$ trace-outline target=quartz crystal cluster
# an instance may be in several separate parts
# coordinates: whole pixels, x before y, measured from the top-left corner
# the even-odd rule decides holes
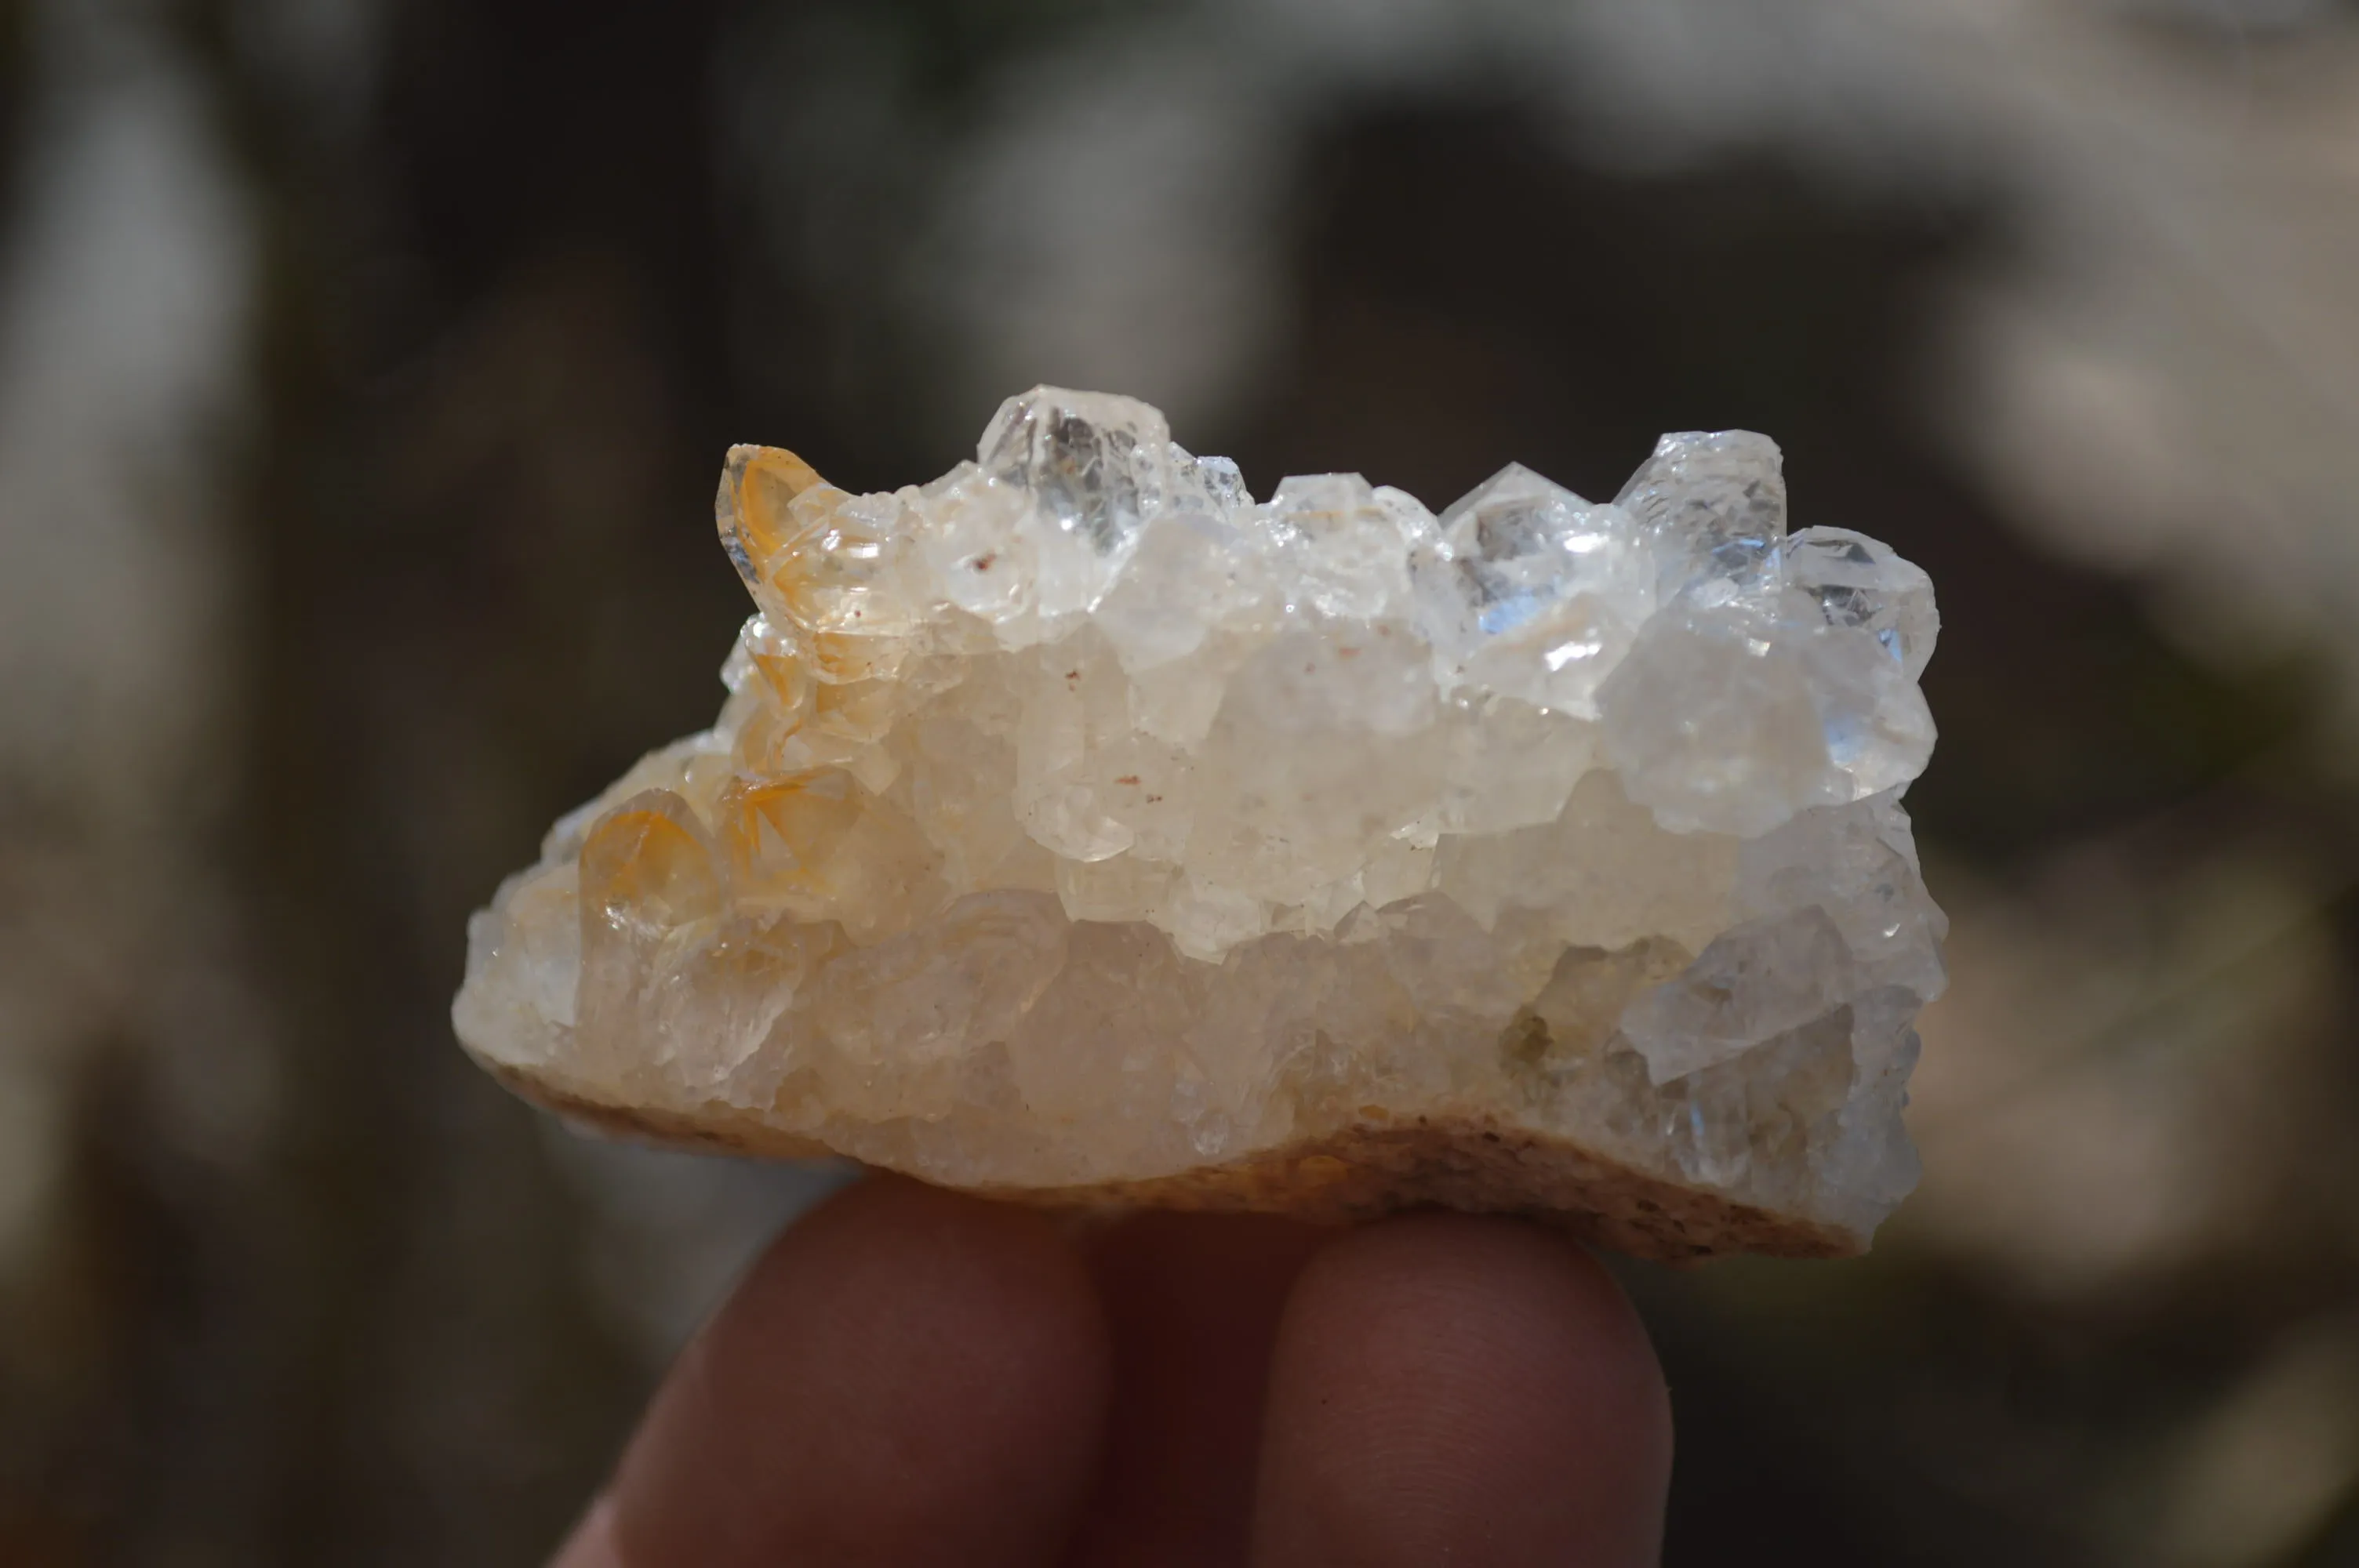
[[[1661,1252],[1854,1249],[1912,1184],[1918,1167],[1900,1120],[1919,1009],[1940,989],[1942,917],[1925,892],[1900,793],[1927,762],[1935,732],[1917,686],[1938,629],[1928,578],[1870,537],[1831,527],[1789,533],[1777,447],[1747,432],[1669,434],[1614,500],[1595,503],[1512,464],[1440,513],[1353,473],[1290,477],[1257,501],[1233,463],[1184,451],[1156,410],[1124,397],[1041,387],[1006,402],[967,461],[926,486],[853,495],[779,449],[734,449],[718,491],[720,538],[756,605],[722,673],[730,694],[713,728],[654,752],[552,833],[473,925],[457,1031],[477,1057],[539,1099],[660,1132],[779,1151],[830,1149],[945,1184],[1009,1193],[1114,1192],[1270,1205],[1351,1173],[1355,1147],[1385,1150],[1389,1197],[1614,1213],[1625,1245]]]

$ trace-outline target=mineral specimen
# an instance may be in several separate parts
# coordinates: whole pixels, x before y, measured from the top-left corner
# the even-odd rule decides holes
[[[508,881],[473,923],[457,1033],[478,1059],[527,1095],[590,1121],[665,1139],[782,1155],[836,1152],[942,1184],[1043,1202],[1263,1207],[1337,1217],[1418,1201],[1544,1214],[1627,1251],[1672,1258],[1742,1249],[1818,1256],[1858,1250],[1918,1173],[1899,1113],[1918,1046],[1911,1019],[1942,986],[1942,917],[1926,893],[1900,794],[1928,761],[1934,730],[1917,686],[1939,624],[1926,575],[1870,538],[1830,527],[1788,535],[1778,449],[1750,432],[1669,435],[1613,503],[1594,503],[1512,464],[1440,514],[1353,473],[1289,477],[1258,503],[1227,460],[1191,457],[1137,401],[1042,387],[1006,402],[967,461],[927,486],[852,495],[778,449],[733,449],[718,491],[720,537],[757,605],[722,672],[730,695],[714,727],[656,752],[548,835],[539,863]]]

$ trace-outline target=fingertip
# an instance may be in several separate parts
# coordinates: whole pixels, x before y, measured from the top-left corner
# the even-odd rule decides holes
[[[603,1496],[597,1499],[550,1563],[550,1568],[626,1568],[614,1536],[614,1510],[610,1499]]]
[[[1107,1336],[1091,1281],[1072,1247],[1040,1216],[897,1179],[871,1179],[839,1194],[781,1236],[675,1367],[618,1468],[604,1549],[613,1563],[725,1565],[793,1560],[960,1564],[1036,1561],[1057,1551],[1089,1483],[1107,1396]]]
[[[1652,1347],[1628,1300],[1596,1260],[1566,1238],[1519,1220],[1435,1214],[1400,1217],[1347,1235],[1314,1257],[1299,1277],[1279,1328],[1265,1433],[1255,1536],[1256,1563],[1648,1563],[1658,1559],[1672,1439],[1668,1393]]]

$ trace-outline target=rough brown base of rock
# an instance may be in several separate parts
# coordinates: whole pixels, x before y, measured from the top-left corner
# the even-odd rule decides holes
[[[1439,1114],[1402,1124],[1354,1126],[1229,1161],[1147,1180],[1056,1188],[979,1187],[968,1190],[996,1200],[1083,1212],[1147,1208],[1276,1213],[1315,1222],[1348,1223],[1419,1206],[1516,1215],[1542,1221],[1602,1247],[1656,1262],[1681,1262],[1743,1253],[1797,1259],[1844,1258],[1863,1250],[1857,1239],[1842,1231],[1647,1175],[1554,1136],[1478,1112]],[[510,1068],[494,1066],[495,1076],[527,1099],[603,1133],[668,1147],[777,1159],[832,1158],[834,1152],[813,1141],[781,1131],[745,1109],[716,1104],[688,1112],[590,1101]]]

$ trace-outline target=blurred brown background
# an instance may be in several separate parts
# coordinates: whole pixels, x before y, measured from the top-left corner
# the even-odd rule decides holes
[[[789,443],[850,485],[889,488],[949,467],[1006,394],[1042,380],[1136,393],[1251,477],[1353,467],[1442,503],[1510,457],[1608,494],[1661,428],[1752,426],[1782,440],[1799,518],[1882,535],[1934,573],[1947,624],[1927,686],[1944,739],[1911,804],[1955,937],[1912,1112],[1928,1178],[1867,1261],[1629,1274],[1664,1346],[1682,1422],[1670,1563],[2325,1566],[2359,1561],[2359,10],[2330,0],[0,0],[0,1564],[536,1563],[605,1465],[650,1378],[754,1246],[830,1177],[668,1157],[570,1139],[467,1066],[449,1035],[464,919],[548,824],[653,744],[707,721],[743,594],[711,536],[706,499],[727,441]]]

